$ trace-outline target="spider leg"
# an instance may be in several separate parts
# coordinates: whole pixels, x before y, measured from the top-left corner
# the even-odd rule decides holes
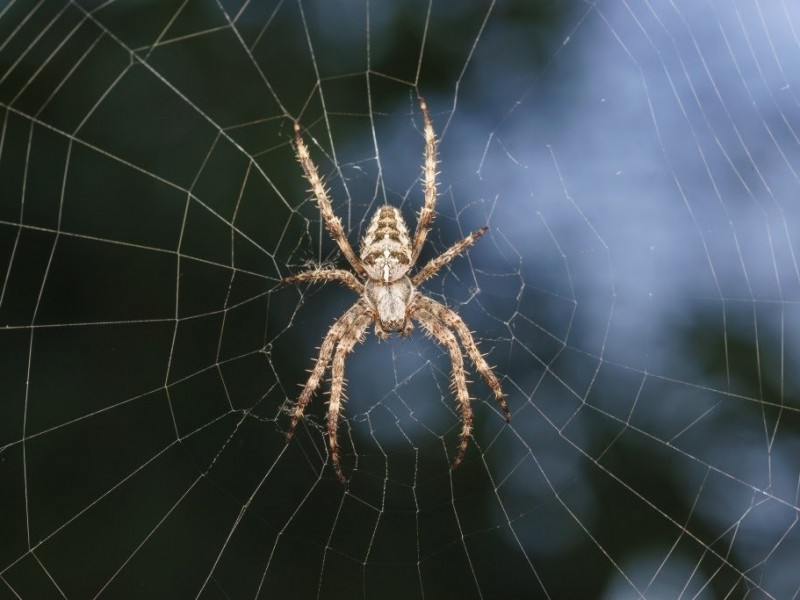
[[[363,341],[364,333],[372,319],[371,313],[363,312],[357,316],[355,320],[337,345],[332,362],[332,371],[331,390],[327,418],[327,428],[332,464],[339,480],[344,483],[345,479],[340,466],[337,433],[341,408],[344,397],[345,380],[344,373],[346,355],[352,351],[356,343]]]
[[[335,269],[316,269],[303,272],[297,274],[283,279],[283,283],[316,282],[337,281],[345,285],[360,295],[364,293],[364,285],[350,272],[345,270]]]
[[[484,226],[456,243],[439,255],[431,260],[418,272],[412,278],[412,284],[416,286],[433,276],[444,266],[460,255],[488,230],[488,227]]]
[[[437,196],[436,183],[437,141],[426,103],[423,98],[419,96],[419,102],[423,117],[425,142],[424,159],[424,204],[419,215],[412,250],[411,262],[414,263],[418,258],[435,215],[435,207]]]
[[[504,414],[506,422],[510,421],[511,417],[504,394],[503,395],[499,381],[479,350],[467,326],[458,314],[433,299],[418,294],[416,302],[419,307],[433,315],[446,326],[456,332],[474,365],[492,391],[498,403]]]
[[[318,208],[328,231],[332,238],[339,246],[342,252],[357,273],[364,274],[365,270],[363,265],[354,252],[348,241],[340,220],[333,212],[332,206],[323,181],[319,174],[316,166],[311,158],[309,150],[301,136],[299,123],[295,122],[294,126],[296,147],[296,156],[302,167],[305,175],[317,200]]]
[[[319,385],[339,341],[346,337],[356,323],[360,323],[360,318],[366,314],[370,314],[368,308],[359,300],[334,323],[321,344],[317,360],[292,412],[292,417],[290,427],[287,433],[287,441],[291,440],[295,430],[303,415],[305,409]]]
[[[463,355],[455,336],[441,319],[434,313],[424,308],[419,308],[414,315],[426,331],[448,350],[451,359],[453,380],[452,384],[458,400],[461,414],[462,426],[458,452],[452,466],[453,469],[457,468],[462,461],[469,442],[472,427],[473,415],[468,392],[464,367]]]

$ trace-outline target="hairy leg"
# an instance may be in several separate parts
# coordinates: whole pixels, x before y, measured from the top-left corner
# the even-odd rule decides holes
[[[418,217],[416,230],[412,248],[412,254],[411,258],[412,264],[417,260],[435,215],[435,207],[437,196],[436,183],[437,141],[426,103],[423,98],[419,96],[419,102],[423,117],[425,144],[423,169],[424,173],[424,204]]]
[[[302,167],[306,178],[310,184],[313,192],[316,197],[319,210],[328,231],[332,238],[339,246],[342,252],[357,273],[364,274],[365,270],[360,260],[355,254],[347,239],[340,220],[333,212],[330,200],[321,177],[319,176],[317,168],[310,156],[309,150],[302,138],[299,123],[294,124],[296,147],[296,156]]]
[[[479,350],[467,326],[458,314],[433,299],[424,296],[418,295],[416,299],[417,304],[420,308],[429,312],[448,327],[456,332],[477,370],[489,386],[505,416],[506,422],[510,421],[511,417],[505,397],[502,392],[499,381]]]
[[[363,284],[349,271],[337,269],[316,269],[303,272],[283,279],[283,283],[314,282],[337,281],[345,285],[360,295],[364,290]]]
[[[430,261],[412,277],[412,282],[415,287],[437,273],[440,269],[462,253],[471,246],[489,229],[485,226],[475,231],[468,236],[457,242],[445,251]]]
[[[317,360],[292,412],[292,417],[290,427],[287,433],[287,441],[291,439],[297,426],[303,415],[305,409],[319,385],[339,341],[343,339],[357,322],[366,315],[371,315],[370,311],[360,300],[334,323],[321,344]]]
[[[454,469],[459,466],[464,457],[471,433],[473,417],[467,386],[462,353],[455,337],[444,322],[431,312],[421,307],[414,315],[424,329],[449,351],[452,365],[452,383],[460,408],[462,425],[459,448],[452,466]]]
[[[352,325],[342,338],[337,347],[332,362],[332,372],[331,389],[327,419],[327,429],[333,467],[340,481],[344,484],[345,478],[340,467],[337,434],[341,408],[344,398],[344,392],[345,380],[344,371],[347,354],[351,352],[355,344],[363,340],[365,331],[372,319],[371,314],[361,314],[355,320]]]

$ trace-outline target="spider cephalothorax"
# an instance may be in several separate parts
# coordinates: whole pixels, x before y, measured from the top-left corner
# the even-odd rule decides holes
[[[472,412],[459,340],[477,369],[494,393],[507,421],[510,415],[498,380],[478,349],[468,328],[458,314],[440,303],[419,293],[418,286],[471,246],[488,228],[483,227],[453,245],[409,278],[408,273],[418,258],[434,216],[436,197],[436,139],[425,101],[420,98],[425,140],[423,175],[425,200],[419,216],[413,242],[399,209],[388,205],[380,207],[370,221],[360,247],[360,257],[356,256],[346,237],[340,221],[334,214],[327,192],[302,138],[299,125],[295,123],[296,154],[316,198],[320,213],[330,234],[359,277],[349,271],[337,269],[310,270],[288,278],[286,282],[338,281],[359,294],[359,300],[334,323],[322,342],[317,360],[294,408],[287,438],[291,438],[330,362],[332,374],[327,429],[333,467],[340,480],[344,481],[339,459],[337,432],[344,385],[345,357],[362,338],[369,324],[373,322],[376,335],[385,340],[393,331],[405,336],[413,329],[412,320],[417,320],[426,332],[447,348],[452,362],[453,384],[459,403],[462,421],[459,449],[452,467],[460,465],[467,447],[472,425]]]

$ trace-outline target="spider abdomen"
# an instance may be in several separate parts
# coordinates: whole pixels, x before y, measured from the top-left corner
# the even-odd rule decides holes
[[[399,210],[395,206],[385,205],[378,209],[371,219],[361,243],[361,260],[370,279],[387,283],[397,281],[407,273],[411,266],[412,249],[407,227]]]

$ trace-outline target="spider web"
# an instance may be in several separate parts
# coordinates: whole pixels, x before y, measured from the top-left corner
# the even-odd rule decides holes
[[[0,597],[451,598],[796,598],[800,593],[798,518],[800,474],[800,268],[800,197],[799,10],[787,1],[415,2],[43,2],[11,0],[0,9]],[[413,227],[421,202],[422,135],[416,94],[424,94],[441,141],[438,214],[419,264],[486,223],[491,231],[422,289],[463,316],[502,382],[513,417],[508,426],[481,377],[473,376],[475,432],[462,467],[451,472],[460,424],[447,354],[420,333],[379,343],[372,333],[347,359],[348,398],[339,432],[346,487],[331,472],[325,438],[325,396],[318,393],[292,443],[285,444],[288,414],[327,330],[356,298],[342,286],[283,286],[280,279],[313,265],[345,265],[322,225],[291,149],[292,120],[298,118],[353,245],[373,211],[385,202],[398,206]]]

